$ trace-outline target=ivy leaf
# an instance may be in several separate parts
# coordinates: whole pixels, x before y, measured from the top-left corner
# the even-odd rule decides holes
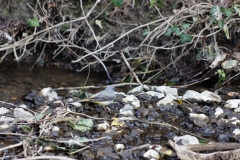
[[[213,6],[210,11],[211,16],[214,17],[214,14],[218,12],[220,11],[218,10],[220,10],[218,6]]]
[[[155,4],[157,0],[150,0],[150,5],[151,7],[155,5],[153,4]]]
[[[122,5],[124,1],[125,0],[109,0],[117,7],[123,6]]]
[[[222,63],[222,67],[225,69],[231,69],[235,67],[236,66],[237,66],[238,61],[236,60],[227,60]],[[220,74],[220,73],[219,72],[219,74]]]
[[[232,9],[230,8],[228,9],[224,9],[224,13],[225,13],[227,17],[229,17],[233,15]]]
[[[228,39],[230,39],[229,30],[228,26],[227,25],[226,23],[223,27],[223,31],[224,31],[227,38]]]
[[[165,34],[165,35],[169,37],[172,33],[172,31],[173,33],[172,28],[168,28]]]
[[[219,28],[222,29],[223,29],[225,22],[224,24],[224,20],[219,20],[218,23]]]
[[[62,26],[61,24],[60,30],[64,32],[65,31],[70,28],[69,24],[63,24]]]
[[[29,18],[27,20],[27,24],[32,27],[38,27],[39,26],[39,22],[37,18],[31,18],[33,19]]]
[[[82,131],[83,132],[90,130],[92,130],[94,125],[94,123],[92,119],[80,119],[74,126],[73,124],[73,129]]]
[[[175,26],[171,27],[172,31],[176,34],[179,34],[180,32],[180,28],[178,26],[174,25]]]
[[[212,17],[217,19],[215,20],[221,20],[222,18],[222,13],[224,12],[220,11],[224,9],[223,7],[223,9],[218,6],[213,6],[210,11],[211,18]]]
[[[150,34],[150,29],[144,29],[143,37],[144,36],[148,36],[146,35]]]
[[[103,29],[102,25],[101,20],[97,20],[95,21],[96,25],[97,25],[102,29]]]
[[[240,15],[240,5],[235,4],[233,8],[234,8],[235,12],[238,13],[239,17]]]
[[[190,35],[188,35],[184,33],[183,33],[179,35],[181,40],[182,45],[183,44],[187,42],[191,42],[193,37]]]
[[[190,24],[188,23],[183,22],[182,25],[183,30],[187,30],[190,26]]]

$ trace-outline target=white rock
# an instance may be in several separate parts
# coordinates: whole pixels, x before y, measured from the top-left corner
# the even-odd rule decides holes
[[[124,107],[119,110],[119,113],[123,115],[127,115],[132,116],[134,115],[134,107],[133,106],[129,104],[125,104]]]
[[[21,121],[33,122],[32,121],[34,120],[34,116],[30,113],[21,108],[15,108],[14,111],[14,116]]]
[[[188,92],[187,90],[183,96],[184,101],[185,100],[192,99],[200,100],[201,94],[198,92],[192,90],[188,90]]]
[[[240,99],[233,99],[231,100],[227,100],[225,105],[224,106],[224,107],[231,108],[238,108],[240,104]]]
[[[152,96],[158,97],[159,99],[164,97],[166,96],[162,93],[153,91],[149,91],[145,92],[145,93]]]
[[[14,120],[15,119],[11,117],[1,116],[0,117],[0,122],[2,123],[13,122]]]
[[[125,146],[122,144],[117,144],[114,146],[114,150],[117,152],[122,152],[120,151],[124,150]]]
[[[81,107],[83,105],[79,102],[72,102],[74,103],[69,103],[72,105],[76,107]]]
[[[233,134],[237,136],[240,135],[240,129],[236,128],[235,130],[234,128]]]
[[[123,92],[117,92],[117,94],[123,95],[124,96],[128,96]]]
[[[236,125],[240,123],[240,119],[239,121],[236,117],[233,117],[227,121],[231,123],[235,125]]]
[[[223,114],[224,113],[222,108],[218,107],[215,109],[215,114],[214,114],[216,118]]]
[[[40,94],[44,96],[45,97],[47,97],[49,101],[55,100],[59,99],[56,92],[52,90],[53,89],[49,87],[47,88],[43,88],[40,92]]]
[[[28,107],[24,104],[20,104],[22,105],[20,105],[18,106],[22,108],[26,108]]]
[[[222,101],[221,97],[214,93],[209,91],[205,91],[200,94],[201,93],[192,90],[188,90],[183,96],[184,101],[185,100],[194,99],[198,101],[202,101],[206,102],[207,101],[216,102],[220,102]]]
[[[156,103],[158,104],[156,105],[160,106],[162,104],[163,105],[167,105],[168,104],[172,105],[175,103],[173,103],[176,98],[177,100],[177,98],[173,96],[174,95],[168,93],[165,98],[164,98]]]
[[[11,126],[7,124],[4,124],[0,125],[0,131],[1,131],[5,130],[10,129]]]
[[[140,106],[140,102],[136,96],[132,95],[127,95],[126,97],[122,99],[124,103],[125,101],[126,103],[130,102],[130,105],[131,103],[134,107],[134,109],[138,109]]]
[[[110,127],[110,126],[105,120],[104,123],[98,124],[96,125],[96,129],[99,131],[105,131],[109,129]]]
[[[184,145],[195,144],[199,144],[199,140],[195,137],[190,135],[186,135],[182,136],[176,136],[172,139],[176,142],[174,143],[182,143]]]
[[[0,114],[3,115],[9,112],[10,110],[3,107],[1,107],[0,110]]]
[[[222,100],[220,96],[212,92],[208,91],[203,91],[201,94],[201,98],[205,103],[206,101],[219,102],[219,104]]]
[[[240,108],[236,108],[235,110],[234,108],[234,112],[239,113],[240,112]]]
[[[160,145],[151,145],[150,144],[149,149],[152,149],[158,152],[159,154],[161,152],[162,148],[162,146]]]
[[[139,86],[134,88],[128,92],[128,94],[138,92],[142,92],[144,90],[150,90],[150,88],[146,85],[140,86],[142,85]]]
[[[152,158],[156,159],[160,159],[160,156],[158,152],[154,150],[150,149],[148,151],[144,153],[143,157],[150,159]]]
[[[52,133],[53,135],[58,137],[60,130],[58,126],[53,126],[52,131]]]
[[[153,90],[155,90],[159,92],[164,93],[166,95],[169,93],[173,95],[174,96],[178,96],[178,92],[177,88],[172,88],[168,86],[152,86]]]
[[[189,114],[191,119],[193,120],[194,124],[200,127],[202,127],[206,125],[209,120],[209,118],[204,114],[199,114],[191,113]]]

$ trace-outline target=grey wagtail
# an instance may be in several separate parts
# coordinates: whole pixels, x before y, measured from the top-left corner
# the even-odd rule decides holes
[[[107,86],[106,89],[91,96],[90,97],[79,100],[76,101],[79,102],[90,102],[98,104],[104,106],[111,104],[114,100],[116,96],[115,92],[114,91],[114,87],[110,86]]]

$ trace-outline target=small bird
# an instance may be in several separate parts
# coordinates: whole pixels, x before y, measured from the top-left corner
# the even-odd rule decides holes
[[[106,89],[91,96],[90,97],[79,100],[76,102],[90,102],[98,104],[104,106],[108,105],[112,103],[116,97],[116,95],[114,91],[114,87],[110,86],[107,86]]]

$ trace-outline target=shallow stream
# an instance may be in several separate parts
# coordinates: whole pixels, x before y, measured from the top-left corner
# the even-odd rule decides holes
[[[68,69],[56,66],[52,66],[44,68],[42,67],[35,67],[31,72],[31,65],[26,65],[20,64],[19,67],[16,63],[12,64],[0,64],[0,101],[14,101],[19,100],[31,90],[40,90],[45,87],[59,88],[60,87],[76,87],[84,85],[85,81],[87,81],[86,85],[100,85],[106,79],[106,75],[97,73],[90,73],[88,80],[87,78],[89,73],[85,72],[73,72]]]

